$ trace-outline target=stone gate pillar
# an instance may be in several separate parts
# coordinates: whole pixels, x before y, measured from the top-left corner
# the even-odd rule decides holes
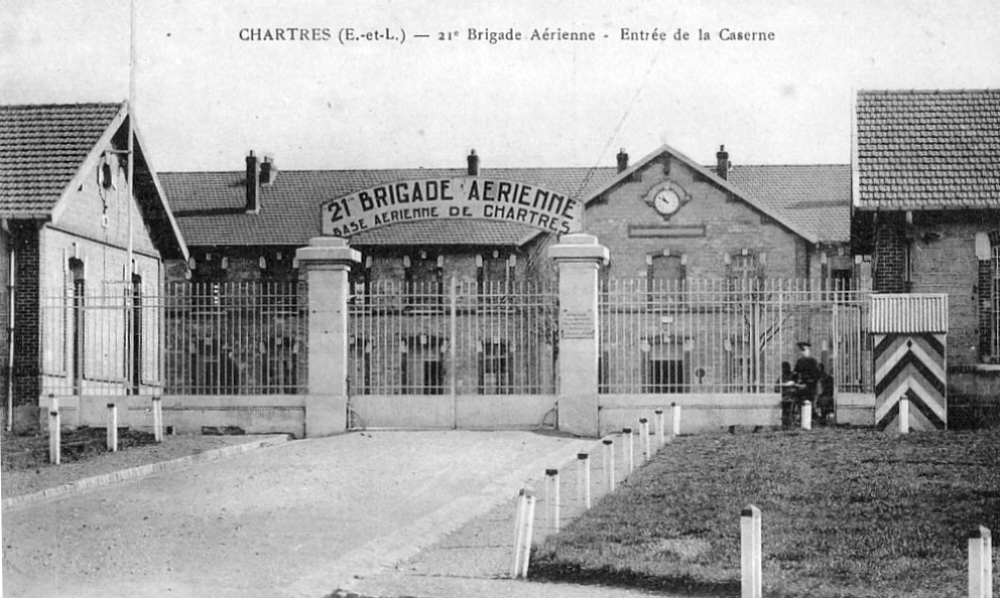
[[[295,256],[302,276],[308,285],[308,394],[306,398],[305,433],[307,437],[325,436],[347,431],[348,301],[350,292],[348,274],[352,265],[360,261],[360,254],[348,246],[346,240],[332,237],[317,237],[311,239],[308,246],[298,249]]]
[[[558,429],[585,437],[599,436],[598,389],[598,332],[599,328],[598,293],[598,274],[600,265],[609,258],[609,250],[600,244],[595,236],[587,234],[569,234],[563,236],[559,243],[549,248],[548,255],[556,262],[559,273],[559,346],[558,366],[559,382],[558,405]]]

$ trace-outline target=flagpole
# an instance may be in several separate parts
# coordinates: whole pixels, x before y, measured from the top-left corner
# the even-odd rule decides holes
[[[133,259],[133,232],[132,213],[135,206],[134,183],[134,177],[136,157],[134,143],[134,129],[136,117],[135,98],[136,43],[135,18],[135,0],[130,0],[130,31],[129,64],[128,131],[128,154],[127,177],[128,189],[127,224],[128,228],[127,257],[125,268],[126,283],[131,283],[134,270]]]

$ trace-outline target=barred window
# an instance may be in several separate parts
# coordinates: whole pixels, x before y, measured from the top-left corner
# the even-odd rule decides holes
[[[989,334],[989,359],[994,362],[1000,360],[1000,245],[993,245],[991,249],[990,272],[990,311]]]

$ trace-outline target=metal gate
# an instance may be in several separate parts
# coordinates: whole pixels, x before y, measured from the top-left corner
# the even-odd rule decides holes
[[[349,309],[349,409],[348,422],[351,429],[392,428],[533,428],[554,422],[556,384],[554,362],[557,356],[557,296],[555,291],[527,283],[505,283],[487,284],[453,279],[449,282],[414,283],[386,281],[356,287]]]

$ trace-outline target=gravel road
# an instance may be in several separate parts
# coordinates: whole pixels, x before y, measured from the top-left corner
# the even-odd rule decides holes
[[[115,596],[172,595],[252,598],[258,596],[324,596],[356,577],[382,572],[511,497],[524,480],[571,457],[593,442],[526,432],[358,432],[329,438],[297,441],[48,502],[3,511],[4,596]]]

